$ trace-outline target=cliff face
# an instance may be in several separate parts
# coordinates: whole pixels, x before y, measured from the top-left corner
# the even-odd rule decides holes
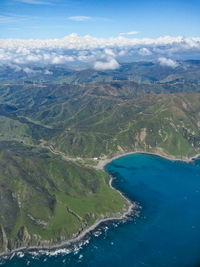
[[[7,252],[8,250],[8,240],[3,226],[1,224],[0,229],[0,252]]]

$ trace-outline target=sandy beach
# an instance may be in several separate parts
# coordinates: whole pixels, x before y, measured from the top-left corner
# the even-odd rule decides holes
[[[200,155],[200,154],[197,154],[192,157],[188,158],[189,157],[183,157],[181,158],[166,154],[159,151],[160,152],[153,152],[139,151],[135,151],[133,152],[117,153],[116,155],[111,158],[101,159],[99,160],[97,166],[96,164],[95,168],[100,170],[104,170],[104,167],[109,163],[121,157],[134,154],[139,154],[137,153],[143,154],[147,154],[157,156],[170,160],[177,161],[190,162],[193,160],[191,159],[198,158]]]

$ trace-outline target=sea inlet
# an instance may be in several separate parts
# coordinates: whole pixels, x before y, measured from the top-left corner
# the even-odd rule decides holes
[[[141,207],[140,216],[136,218],[133,216],[127,220],[122,222],[108,222],[101,225],[84,239],[81,243],[74,246],[73,249],[63,249],[49,253],[17,253],[10,258],[0,260],[2,266],[16,267],[33,266],[41,267],[62,266],[86,266],[90,267],[104,266],[102,267],[110,266],[137,267],[141,266],[158,267],[195,267],[200,266],[200,164],[198,159],[188,163],[180,161],[171,161],[155,155],[139,154],[132,154],[117,159],[106,165],[105,170],[114,177],[112,185],[119,190],[132,201],[136,201]]]

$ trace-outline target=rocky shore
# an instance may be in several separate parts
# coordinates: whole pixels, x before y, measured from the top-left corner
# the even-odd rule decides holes
[[[111,176],[110,179],[109,183],[110,187],[116,190],[126,199],[127,203],[127,209],[120,214],[121,215],[117,214],[116,216],[106,217],[101,219],[97,221],[92,225],[84,230],[74,238],[70,240],[64,241],[59,244],[52,245],[30,246],[20,247],[16,249],[9,251],[0,254],[0,256],[8,256],[20,251],[37,251],[42,250],[46,251],[51,250],[56,250],[58,249],[71,247],[75,244],[80,242],[86,235],[92,231],[102,223],[104,222],[118,220],[122,220],[126,219],[129,215],[135,216],[139,216],[139,211],[141,207],[136,203],[132,202],[123,195],[124,194],[112,186],[112,182],[113,178]],[[161,151],[153,152],[136,151],[134,152],[120,153],[111,158],[107,158],[105,159],[99,160],[97,166],[93,167],[100,170],[104,170],[105,165],[114,160],[123,156],[139,153],[148,154],[159,156],[170,160],[179,160],[187,162],[191,162],[191,161],[199,156],[199,154],[193,157],[189,158],[185,157],[181,158],[177,158],[173,156],[167,155]]]

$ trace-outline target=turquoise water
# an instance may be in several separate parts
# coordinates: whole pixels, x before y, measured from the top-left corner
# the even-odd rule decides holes
[[[71,250],[64,249],[50,254],[27,254],[19,253],[13,256],[12,259],[4,259],[0,261],[3,266],[15,267],[34,266],[40,267],[63,266],[131,266],[135,267],[142,266],[160,267],[164,266],[171,267],[192,267],[200,266],[200,166],[197,161],[192,163],[186,163],[178,161],[170,161],[157,156],[142,154],[133,154],[118,159],[110,163],[106,166],[106,170],[114,177],[113,185],[133,201],[137,201],[142,207],[139,218],[130,217],[126,222],[117,223],[115,222],[103,224],[91,234],[86,237],[81,244],[77,245]]]

